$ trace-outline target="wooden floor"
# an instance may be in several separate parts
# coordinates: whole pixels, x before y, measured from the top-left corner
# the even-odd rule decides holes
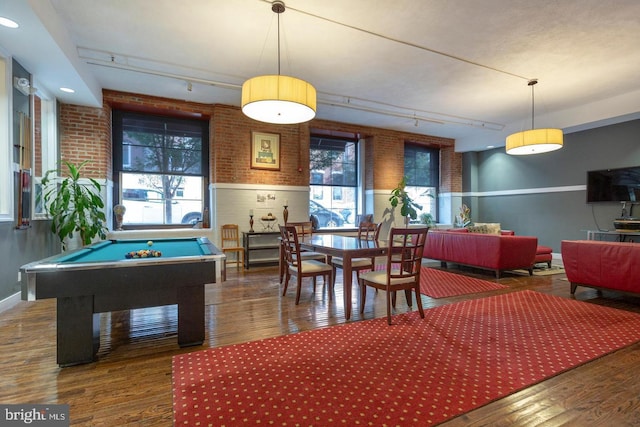
[[[294,289],[282,298],[276,267],[262,267],[240,272],[230,269],[226,283],[207,285],[206,340],[204,346],[181,349],[177,346],[175,306],[102,314],[101,345],[98,362],[60,369],[56,364],[55,301],[22,302],[0,314],[0,404],[36,403],[41,404],[65,403],[70,405],[71,425],[100,426],[172,426],[171,359],[174,354],[298,332],[345,322],[340,283],[336,285],[336,298],[330,302],[322,284],[312,295],[310,282],[303,290],[300,305],[294,305]],[[635,344],[447,422],[443,426],[640,426],[640,344]],[[526,277],[506,273],[498,282],[510,288],[504,290],[438,300],[423,296],[425,309],[474,298],[527,289],[570,298],[569,285],[564,275]],[[640,312],[640,299],[579,288],[575,298],[597,304]],[[355,300],[353,321],[385,316],[384,293],[368,292],[365,315],[360,315]],[[496,280],[491,273],[467,269],[454,271],[492,281]],[[398,298],[398,313],[408,310],[403,298]]]

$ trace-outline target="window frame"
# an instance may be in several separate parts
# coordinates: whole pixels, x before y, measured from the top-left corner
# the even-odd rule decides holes
[[[13,154],[12,148],[13,132],[13,125],[12,104],[13,100],[12,93],[13,88],[12,83],[12,58],[0,51],[0,152],[5,154],[0,156],[0,171],[4,171],[0,174],[0,186],[7,190],[0,192],[0,222],[10,221],[14,221],[14,213]]]
[[[419,216],[423,213],[431,213],[433,217],[434,221],[438,222],[439,218],[439,206],[438,202],[440,179],[440,148],[430,147],[415,143],[405,142],[404,147],[404,175],[407,179],[406,184],[407,187],[417,187],[434,188],[433,201],[433,211],[423,209],[418,214],[418,222]],[[418,174],[407,171],[407,152],[428,154],[430,158],[428,173],[429,179],[429,185],[425,185],[417,181]],[[413,165],[415,166],[417,171],[417,165]]]
[[[41,179],[47,172],[51,170],[55,171],[58,167],[58,104],[55,98],[39,91],[41,116],[40,122],[41,142],[41,176],[35,176],[35,167],[33,177],[32,220],[41,220],[48,219],[48,215],[45,210],[41,199],[42,188]]]
[[[113,182],[113,196],[114,204],[119,204],[123,202],[122,187],[122,173],[145,173],[141,171],[135,171],[125,168],[123,154],[123,150],[126,145],[123,140],[123,119],[137,117],[144,119],[156,119],[160,121],[164,120],[172,122],[187,122],[198,125],[202,131],[201,166],[200,174],[186,173],[180,173],[176,171],[148,171],[149,174],[168,175],[197,176],[202,179],[202,201],[203,211],[210,206],[209,188],[210,160],[209,156],[210,134],[210,123],[208,117],[195,118],[191,116],[185,118],[186,114],[174,114],[154,111],[150,112],[120,107],[112,109],[112,156],[114,177]],[[191,228],[194,224],[177,224],[152,223],[148,224],[127,224],[125,228],[134,229],[163,228]],[[132,161],[129,157],[129,167]]]
[[[360,211],[361,189],[360,173],[361,169],[361,140],[357,137],[329,136],[318,133],[312,133],[310,137],[310,160],[309,164],[310,168],[309,183],[310,189],[309,196],[310,210],[309,215],[311,215],[311,206],[313,202],[332,212],[344,221],[341,226],[335,227],[319,226],[327,230],[339,230],[350,228],[348,220],[354,221]],[[347,152],[349,144],[353,144],[353,158],[348,160],[343,158],[338,164],[333,160],[331,166],[324,167],[321,174],[315,164],[311,163],[311,151],[324,149],[316,146],[324,142],[329,144],[326,151]],[[353,189],[353,208],[347,206],[342,208],[333,206],[335,201],[340,205],[344,201],[351,202],[350,197],[346,196],[344,189]],[[331,175],[331,182],[318,182],[319,176],[324,177],[327,172]],[[341,211],[352,210],[352,215],[345,216]],[[340,198],[334,197],[338,188],[340,192]],[[354,169],[345,171],[344,165]],[[339,183],[334,183],[334,177]],[[342,150],[338,150],[342,144]],[[334,169],[338,165],[342,167]],[[322,194],[322,198],[317,197]],[[329,202],[329,206],[324,205]],[[331,191],[324,191],[326,189]]]

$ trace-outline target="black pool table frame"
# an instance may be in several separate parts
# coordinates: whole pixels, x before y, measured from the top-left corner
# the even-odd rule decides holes
[[[22,299],[30,301],[49,298],[57,298],[57,363],[62,367],[86,363],[94,361],[100,345],[100,324],[99,313],[176,304],[178,308],[178,343],[181,347],[202,345],[205,334],[205,324],[204,285],[216,282],[216,263],[224,261],[224,255],[207,240],[214,255],[130,260],[123,262],[56,264],[53,257],[21,267],[22,281]]]

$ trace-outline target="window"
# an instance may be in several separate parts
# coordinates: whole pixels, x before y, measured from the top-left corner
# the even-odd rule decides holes
[[[342,200],[342,193],[343,189],[340,187],[333,186],[333,193],[332,198],[334,201],[338,201]]]
[[[357,167],[358,153],[356,140],[331,138],[312,136],[310,143],[310,215],[316,215],[320,228],[354,227],[357,207],[357,175]]]
[[[128,145],[123,145],[122,156],[122,167],[124,170],[132,168],[131,167],[131,145],[127,144]]]
[[[164,224],[194,224],[202,218],[203,207],[207,204],[208,164],[208,121],[185,119],[115,110],[113,116],[113,148],[114,170],[118,177],[114,185],[114,200],[119,200],[126,208],[123,224],[151,225]]]
[[[407,178],[406,189],[412,199],[418,204],[422,206],[422,210],[418,210],[418,223],[422,214],[431,214],[434,221],[437,221],[437,192],[439,185],[439,150],[410,144],[405,144],[404,155],[404,173]]]
[[[312,199],[315,200],[322,200],[323,198],[323,190],[322,186],[318,185],[317,186],[313,186],[311,189]]]
[[[0,55],[0,172],[0,187],[4,189],[0,194],[0,221],[9,220],[13,220],[13,186],[10,180],[13,178],[11,161],[12,157],[12,152],[10,140],[11,136],[10,105],[10,95],[9,91],[12,90],[11,79],[11,70],[10,61]]]
[[[34,170],[33,189],[34,193],[33,202],[33,217],[42,219],[47,217],[41,198],[42,188],[41,180],[43,175],[50,170],[54,170],[58,167],[57,158],[57,148],[58,144],[57,137],[57,102],[55,98],[47,96],[41,91],[35,96],[39,99],[40,111],[40,121],[39,125],[40,137],[35,139],[34,144],[34,151],[41,156],[34,156]],[[35,128],[38,129],[38,124],[34,123]],[[33,114],[37,118],[38,114]]]

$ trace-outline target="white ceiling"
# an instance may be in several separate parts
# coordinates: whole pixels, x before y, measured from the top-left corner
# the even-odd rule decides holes
[[[540,79],[535,89],[535,127],[560,127],[567,132],[640,117],[640,0],[397,0],[393,2],[373,0],[286,0],[286,10],[280,17],[281,51],[281,73],[308,80],[318,91],[317,118],[454,138],[457,152],[483,150],[489,145],[503,146],[507,134],[531,128],[531,92],[528,79]],[[242,82],[259,74],[277,74],[277,17],[267,0],[13,0],[0,4],[0,15],[14,19],[21,25],[17,30],[0,27],[0,51],[12,56],[34,75],[38,89],[67,103],[100,106],[102,88],[208,103],[240,104]],[[70,96],[57,89],[63,85],[77,90]]]

